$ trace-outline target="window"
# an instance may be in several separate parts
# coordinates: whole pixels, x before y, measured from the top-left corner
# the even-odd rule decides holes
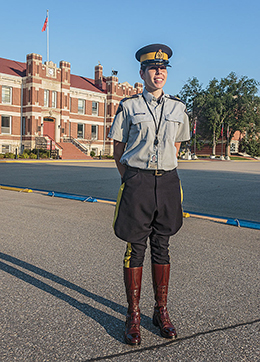
[[[4,134],[11,134],[11,116],[2,116],[1,119],[1,133]]]
[[[78,124],[77,137],[78,138],[85,138],[83,137],[84,135],[84,125],[80,123]]]
[[[96,125],[92,125],[91,128],[91,138],[94,139],[98,139],[98,126]]]
[[[85,100],[81,99],[78,99],[78,113],[83,114],[85,114]]]
[[[92,105],[92,115],[98,115],[98,102],[94,102],[93,100]]]
[[[44,90],[44,105],[45,107],[49,107],[49,90]]]
[[[57,106],[57,92],[56,91],[52,91],[52,108],[56,108]]]
[[[238,151],[238,141],[233,141],[232,143],[231,141],[230,148],[230,153],[237,153]]]
[[[10,151],[10,145],[4,145],[3,143],[2,148],[2,154],[9,153]]]
[[[2,103],[11,104],[12,102],[12,88],[7,86],[2,86]]]

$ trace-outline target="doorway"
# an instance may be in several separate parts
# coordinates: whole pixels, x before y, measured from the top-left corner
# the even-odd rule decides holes
[[[55,118],[44,118],[43,127],[43,135],[48,135],[51,139],[55,140]]]

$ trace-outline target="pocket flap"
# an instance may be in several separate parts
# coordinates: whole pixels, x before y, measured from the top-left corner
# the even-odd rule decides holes
[[[171,122],[185,123],[183,121],[183,113],[182,115],[178,115],[177,113],[177,115],[173,114],[168,114],[166,115],[165,116],[165,120]]]
[[[150,117],[146,115],[148,114],[142,113],[137,113],[139,114],[134,114],[131,118],[131,120],[133,124],[137,124],[143,122],[150,122]]]

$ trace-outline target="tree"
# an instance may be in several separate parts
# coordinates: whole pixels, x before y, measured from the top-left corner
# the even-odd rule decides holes
[[[220,136],[223,119],[223,109],[221,89],[219,82],[215,79],[211,80],[205,92],[204,103],[204,107],[202,108],[201,121],[201,126],[203,133],[203,135],[207,137],[212,145],[212,153],[215,157],[216,153],[216,148],[217,142]]]
[[[204,102],[204,91],[202,88],[202,84],[200,84],[197,78],[193,77],[194,78],[189,78],[187,82],[182,88],[180,92],[180,96],[182,100],[186,103],[187,110],[189,117],[191,129],[197,128],[196,127],[196,125],[199,121]],[[195,143],[199,137],[197,134],[196,140],[194,139]]]
[[[240,130],[241,134],[246,134],[249,140],[259,140],[260,128],[260,100],[257,94],[259,83],[245,76],[239,78],[233,71],[225,78],[223,78],[219,81],[215,78],[209,82],[209,86],[204,90],[196,77],[190,78],[180,91],[180,96],[186,103],[190,119],[191,125],[198,122],[200,135],[205,139],[209,140],[212,145],[212,152],[215,156],[217,142],[221,134],[222,126],[226,135],[226,155],[229,155],[230,143],[235,132]]]
[[[230,143],[235,132],[239,131],[242,133],[246,131],[250,125],[255,124],[256,118],[255,109],[258,87],[258,82],[243,75],[239,80],[234,71],[225,78],[221,79],[220,83],[222,90],[222,101],[224,109],[224,117],[225,131],[227,135],[226,154],[229,154]]]

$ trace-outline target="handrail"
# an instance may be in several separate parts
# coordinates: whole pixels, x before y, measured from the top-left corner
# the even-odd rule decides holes
[[[53,144],[55,147],[56,149],[56,145],[59,149],[63,149],[63,147],[58,144],[52,137],[46,134],[44,134],[43,137],[47,137],[49,140],[53,142]]]
[[[64,140],[65,142],[67,141],[71,142],[73,144],[83,152],[83,153],[88,154],[88,148],[84,145],[81,143],[76,139],[71,136],[67,136],[66,139],[64,136]]]

